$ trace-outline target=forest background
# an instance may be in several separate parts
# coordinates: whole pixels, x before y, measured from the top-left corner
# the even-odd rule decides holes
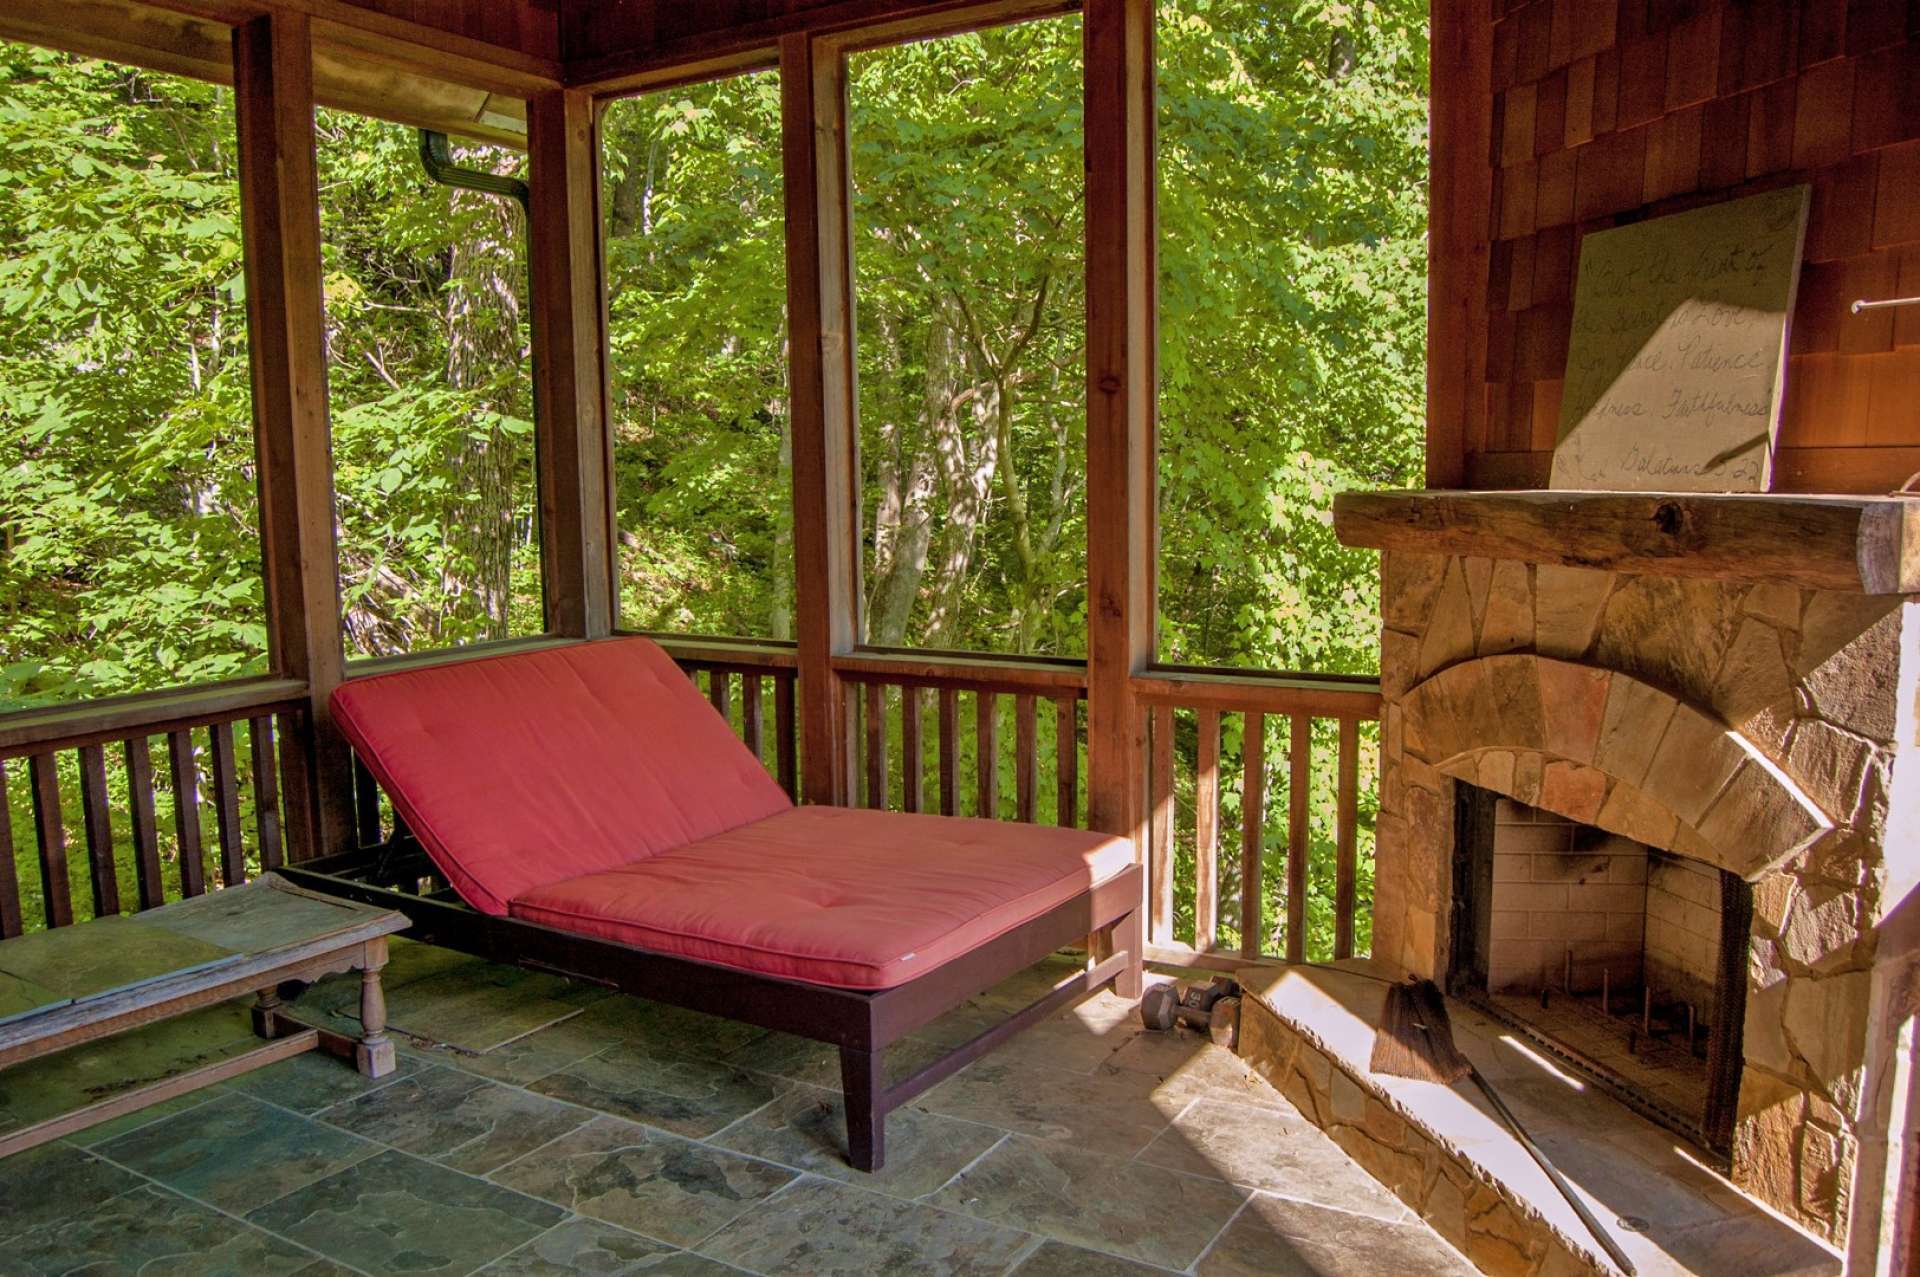
[[[1179,0],[1162,5],[1158,30],[1160,290],[1158,656],[1168,663],[1363,674],[1377,669],[1377,563],[1333,539],[1328,509],[1339,490],[1420,484],[1425,327],[1426,7],[1405,0]],[[265,650],[232,102],[225,88],[0,42],[0,706],[1,711],[257,674]],[[863,638],[873,644],[1072,657],[1085,654],[1084,298],[1079,20],[1070,15],[853,56],[849,92],[857,286]],[[541,628],[523,218],[512,202],[430,183],[413,129],[327,109],[317,119],[341,598],[350,659],[540,633]],[[631,629],[786,640],[794,627],[779,87],[772,71],[612,103],[603,120],[603,158],[622,625]],[[1331,842],[1312,857],[1313,950],[1330,935]],[[34,877],[27,785],[6,777],[24,888]],[[524,155],[454,141],[458,162],[524,177]],[[1331,766],[1316,767],[1315,828],[1332,834]],[[1268,732],[1270,783],[1285,791],[1286,733]],[[1240,722],[1228,717],[1222,775],[1239,777]],[[1192,777],[1193,723],[1182,717],[1174,741]],[[1238,819],[1237,779],[1222,788],[1225,822]]]

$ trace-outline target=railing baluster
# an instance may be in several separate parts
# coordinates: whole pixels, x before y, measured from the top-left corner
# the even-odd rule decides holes
[[[756,673],[743,673],[742,678],[741,707],[741,736],[750,753],[758,760],[762,758],[763,741],[762,724],[762,676]]]
[[[1353,955],[1356,861],[1358,754],[1358,723],[1354,718],[1344,717],[1339,720],[1339,748],[1337,782],[1335,925],[1334,958],[1343,960]]]
[[[190,735],[186,728],[168,733],[170,776],[173,787],[182,894],[190,898],[205,892],[205,872],[198,801],[197,782]]]
[[[731,673],[723,668],[711,668],[708,672],[708,694],[710,702],[723,721],[731,725]]]
[[[1170,706],[1161,705],[1153,707],[1151,723],[1150,844],[1149,909],[1152,939],[1155,943],[1170,944],[1172,939],[1174,888],[1173,861],[1174,795],[1173,772],[1173,714]]]
[[[1035,804],[1038,781],[1038,764],[1036,742],[1036,714],[1035,697],[1030,694],[1018,694],[1016,699],[1016,814],[1019,821],[1031,824],[1035,818]]]
[[[782,671],[775,675],[775,719],[777,771],[779,782],[790,798],[798,799],[795,677],[791,671]]]
[[[938,690],[939,772],[940,804],[941,815],[957,815],[958,761],[958,724],[957,693],[953,688],[943,687]]]
[[[222,886],[238,886],[246,877],[245,859],[239,808],[238,779],[231,722],[219,722],[209,725],[217,836],[219,848]]]
[[[1245,712],[1243,733],[1242,834],[1240,874],[1241,955],[1250,959],[1258,958],[1262,951],[1262,855],[1264,847],[1265,790],[1264,745],[1265,715],[1256,709]]]
[[[1202,709],[1197,712],[1198,740],[1195,803],[1195,948],[1208,952],[1215,947],[1218,928],[1218,852],[1220,712],[1212,709]]]
[[[0,940],[21,934],[24,928],[16,865],[16,855],[5,761],[0,761]]]
[[[157,824],[155,814],[154,788],[149,737],[139,735],[124,742],[136,879],[140,910],[155,908],[165,903],[165,888],[159,856]]]
[[[1056,824],[1063,827],[1075,827],[1078,822],[1078,779],[1079,745],[1077,725],[1077,699],[1071,695],[1056,698]]]
[[[356,753],[352,762],[356,840],[361,847],[378,845],[382,839],[378,782]]]
[[[81,747],[79,751],[83,823],[87,846],[91,889],[96,917],[119,914],[120,906],[103,746],[94,744]]]
[[[273,724],[270,716],[262,715],[249,721],[249,747],[255,804],[256,827],[263,871],[277,869],[283,862],[283,857]]]
[[[904,684],[901,691],[902,742],[901,758],[902,778],[902,811],[916,813],[922,810],[924,795],[924,773],[925,763],[921,730],[922,688]]]
[[[50,753],[32,755],[29,768],[39,860],[43,883],[45,914],[48,927],[68,926],[73,920],[63,818],[61,810],[56,757]]]
[[[864,689],[866,806],[878,810],[886,810],[888,795],[887,736],[885,714],[885,685],[878,683],[867,683]]]
[[[980,690],[975,693],[976,723],[976,788],[975,815],[985,818],[997,818],[999,794],[998,759],[998,696],[990,691]]]
[[[1289,782],[1289,814],[1286,947],[1288,962],[1305,961],[1309,840],[1309,800],[1312,719],[1304,713],[1290,716]]]

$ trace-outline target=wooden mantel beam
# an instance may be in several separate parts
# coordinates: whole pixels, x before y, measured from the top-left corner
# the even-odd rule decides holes
[[[1335,530],[1344,544],[1378,549],[1498,558],[1649,574],[1761,583],[1777,582],[1815,589],[1870,594],[1920,593],[1920,498],[1785,495],[1777,493],[1694,493],[1394,491],[1341,493],[1334,502]]]

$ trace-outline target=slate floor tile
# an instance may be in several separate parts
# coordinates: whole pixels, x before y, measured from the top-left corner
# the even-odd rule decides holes
[[[1291,1109],[1254,1108],[1204,1098],[1194,1103],[1139,1155],[1140,1161],[1367,1215],[1387,1221],[1404,1221],[1411,1218],[1403,1203],[1354,1162],[1330,1137]]]
[[[564,1218],[565,1212],[545,1203],[391,1149],[252,1211],[247,1217],[251,1223],[304,1244],[326,1256],[370,1273],[403,1272],[417,1275],[466,1273],[516,1248]]]
[[[795,1177],[793,1172],[616,1118],[601,1117],[527,1158],[492,1173],[496,1182],[560,1206],[680,1246],[693,1245],[747,1212]]]
[[[1011,1273],[1011,1277],[1159,1277],[1171,1271],[1048,1239]]]
[[[913,1103],[920,1108],[1120,1158],[1130,1157],[1148,1145],[1190,1101],[1188,1097],[1163,1095],[1136,1075],[1105,1069],[1084,1077],[1065,1071],[1032,1067],[990,1056],[933,1089]]]
[[[759,1026],[654,1001],[615,994],[592,1004],[582,1015],[582,1026],[597,1033],[603,1046],[622,1041],[644,1042],[708,1059],[718,1059],[766,1033]]]
[[[587,1277],[608,1277],[636,1273],[659,1273],[658,1263],[682,1253],[675,1248],[595,1220],[573,1216],[479,1270],[475,1277],[562,1277],[567,1274],[581,1274]]]
[[[723,1132],[715,1144],[897,1197],[914,1198],[933,1192],[1005,1135],[998,1129],[906,1107],[893,1111],[886,1123],[886,1163],[879,1173],[863,1174],[847,1164],[844,1106],[839,1092],[799,1084],[780,1101]]]
[[[1392,1223],[1259,1193],[1255,1196],[1195,1269],[1201,1277],[1371,1277],[1385,1273],[1417,1273],[1434,1277],[1472,1277],[1475,1270],[1425,1226]]]
[[[531,1088],[539,1093],[693,1138],[706,1137],[763,1107],[791,1087],[785,1080],[744,1071],[642,1042],[626,1042],[532,1082]]]
[[[142,1180],[127,1171],[111,1165],[85,1151],[55,1141],[0,1160],[0,1241],[66,1218],[142,1185]]]
[[[1099,1249],[1150,1264],[1182,1270],[1194,1260],[1243,1203],[1244,1191],[1219,1181],[1187,1176],[1143,1163],[1125,1161],[1042,1140],[1014,1136],[927,1200],[933,1204],[1084,1247]]]
[[[229,1089],[240,1091],[307,1115],[398,1082],[419,1069],[417,1061],[404,1054],[398,1055],[395,1072],[379,1079],[367,1078],[348,1062],[315,1050],[246,1074],[227,1084]]]
[[[778,1032],[768,1032],[723,1057],[729,1065],[823,1088],[838,1090],[842,1083],[839,1050],[833,1045]],[[889,1082],[900,1081],[946,1054],[944,1047],[910,1038],[890,1046],[883,1059]]]
[[[243,1213],[379,1152],[379,1146],[239,1093],[226,1093],[199,1107],[164,1119],[104,1143],[96,1148],[99,1155],[226,1212]]]
[[[1031,1239],[1021,1231],[808,1176],[729,1226],[700,1247],[703,1253],[758,1273],[804,1273],[821,1277],[853,1277],[858,1274],[896,1274],[900,1277],[981,1277],[1002,1274]]]
[[[7,1273],[61,1275],[84,1273],[91,1277],[320,1277],[334,1270],[307,1251],[176,1194],[148,1185],[95,1204],[77,1216],[39,1227],[7,1243],[4,1268]]]
[[[565,1104],[444,1067],[428,1066],[399,1082],[323,1112],[321,1121],[471,1174],[484,1174],[582,1125],[592,1114]]]
[[[483,979],[462,968],[427,977],[395,991],[388,999],[388,1020],[391,1028],[425,1042],[450,1044],[468,1051],[483,1052],[578,1014],[588,1002],[605,996],[603,991],[573,984],[558,977],[507,968],[491,968]]]

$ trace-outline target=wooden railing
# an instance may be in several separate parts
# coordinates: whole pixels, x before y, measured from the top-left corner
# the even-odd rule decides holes
[[[854,723],[860,803],[870,808],[961,814],[1072,826],[1082,824],[1081,777],[1084,745],[1079,702],[1085,697],[1085,668],[1078,662],[867,652],[836,659],[835,669],[852,688],[849,716]],[[1013,711],[1011,750],[1003,726],[1002,710],[1010,702]],[[930,709],[934,741],[930,752],[925,729]],[[1042,761],[1052,759],[1053,776],[1042,777]],[[927,802],[927,780],[933,779],[933,804]]]
[[[221,885],[234,885],[258,869],[277,867],[284,856],[276,718],[304,710],[303,686],[295,681],[260,679],[182,693],[128,697],[76,707],[10,715],[0,722],[0,847],[13,851],[15,810],[27,811],[35,859],[24,879],[15,854],[0,856],[0,938],[29,928],[66,926],[77,919],[148,908],[208,890],[211,867]],[[77,813],[85,862],[75,865],[68,813]],[[212,866],[205,836],[206,808],[211,808],[214,831]],[[156,770],[152,753],[156,737],[165,741],[165,762]]]
[[[1150,739],[1149,907],[1155,957],[1228,966],[1259,958],[1349,957],[1365,951],[1370,901],[1366,897],[1380,699],[1376,679],[1161,667],[1134,680]],[[1085,670],[1080,661],[867,650],[834,659],[835,670],[850,689],[845,711],[855,759],[848,800],[872,808],[1077,826],[1084,824]],[[791,715],[795,660],[789,647],[662,640],[763,760],[768,759],[757,718],[741,709],[771,680],[789,708],[776,730],[782,781],[790,791],[796,742]],[[1223,817],[1237,813],[1238,854],[1222,864]]]
[[[1360,897],[1363,796],[1371,802],[1378,750],[1367,739],[1381,711],[1377,681],[1355,678],[1317,678],[1163,668],[1134,682],[1149,717],[1149,873],[1150,939],[1160,956],[1206,964],[1211,956],[1231,952],[1241,961],[1277,955],[1298,963],[1311,957],[1348,958],[1360,951],[1358,923],[1369,913]],[[1223,798],[1238,797],[1238,854],[1222,873]],[[1320,928],[1321,944],[1313,944],[1314,868],[1331,869],[1331,890],[1318,892],[1330,925]],[[1266,867],[1276,849],[1283,866],[1281,881],[1268,885]],[[1223,757],[1223,739],[1238,728],[1237,758]],[[1184,935],[1177,934],[1181,914],[1191,918]],[[1331,777],[1315,758],[1334,763]]]
[[[1148,906],[1153,957],[1207,965],[1270,958],[1346,957],[1365,951],[1379,693],[1375,681],[1162,667],[1133,679],[1149,740]],[[280,737],[305,704],[300,683],[256,680],[222,687],[0,717],[0,848],[14,847],[16,822],[30,823],[30,855],[0,856],[0,935],[164,903],[281,863]],[[854,756],[849,801],[876,808],[1078,826],[1085,824],[1085,670],[1080,661],[867,651],[836,658]],[[797,660],[787,645],[673,638],[663,644],[789,794],[798,789]],[[390,809],[365,770],[355,767],[355,835],[362,845],[379,844],[395,832]],[[167,743],[162,766],[154,767],[155,738]]]

